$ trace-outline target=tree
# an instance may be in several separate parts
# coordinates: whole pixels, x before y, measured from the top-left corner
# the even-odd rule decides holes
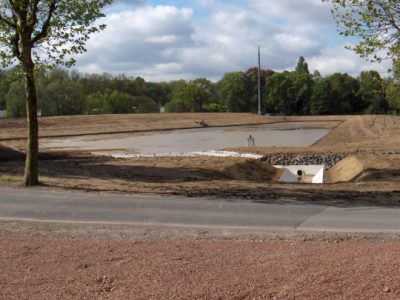
[[[300,73],[304,73],[309,74],[308,64],[306,62],[304,57],[302,56],[301,55],[296,66],[295,71],[295,72]]]
[[[167,106],[167,111],[178,112],[192,112],[203,111],[203,106],[211,101],[211,100],[216,98],[216,92],[214,86],[212,82],[205,78],[199,78],[189,82],[181,81],[176,82],[173,87],[172,100]]]
[[[113,91],[105,97],[105,102],[103,107],[102,110],[104,113],[113,114],[121,114],[134,113],[136,109],[134,102],[134,96],[129,95],[129,94],[116,91]]]
[[[364,57],[371,57],[376,60],[383,58],[379,55],[379,51],[384,50],[388,57],[398,58],[399,50],[400,20],[400,0],[333,0],[321,0],[325,2],[331,2],[333,5],[332,13],[336,20],[339,27],[340,35],[359,37],[359,42],[354,46],[349,48]]]
[[[362,102],[364,113],[371,114],[378,114],[385,113],[387,109],[387,103],[385,97],[384,81],[382,79],[380,75],[377,71],[362,71],[358,79],[360,83],[360,88],[358,94]]]
[[[250,111],[255,113],[258,112],[258,67],[252,67],[246,71],[247,80],[250,96],[249,94],[250,100]],[[261,95],[261,99],[265,99],[266,87],[266,82],[267,78],[272,76],[275,72],[271,70],[267,70],[261,69],[260,72],[260,79]],[[261,111],[265,110],[262,104]]]
[[[68,70],[57,69],[42,75],[39,74],[35,77],[37,78],[38,94],[38,106],[41,112],[42,116],[76,115],[84,113],[85,103],[84,105],[83,88],[79,81],[75,81],[71,79]]]
[[[160,112],[160,108],[158,104],[151,98],[147,96],[143,95],[139,96],[137,96],[133,97],[133,105],[135,108],[134,112],[138,113],[156,113]]]
[[[296,109],[295,94],[291,73],[286,71],[281,73],[276,73],[267,79],[267,85],[268,87],[266,95],[266,106],[267,112],[276,113],[282,113],[292,115],[297,113]]]
[[[358,95],[359,87],[359,82],[354,78],[347,74],[335,73],[327,78],[329,81],[331,88],[331,96],[332,94],[331,102],[332,114],[347,114],[362,113],[363,109],[362,104]]]
[[[171,83],[172,89],[172,100],[166,104],[165,108],[167,112],[188,112],[196,109],[193,106],[192,99],[188,96],[190,87],[189,88],[189,83],[184,80],[179,80]]]
[[[400,110],[400,85],[395,80],[391,79],[387,82],[385,91],[388,107],[390,111],[397,114]]]
[[[205,78],[199,78],[190,82],[191,92],[193,99],[193,100],[199,108],[200,112],[204,111],[204,106],[216,98],[216,93],[214,84],[209,80]]]
[[[172,96],[172,90],[170,84],[169,84],[165,82],[156,83],[150,82],[146,84],[146,90],[145,94],[149,97],[153,99],[160,105],[158,106],[163,106],[171,100]]]
[[[112,0],[0,0],[0,40],[2,45],[0,52],[3,66],[8,66],[18,61],[22,68],[22,72],[25,82],[26,105],[28,129],[24,182],[25,187],[39,184],[38,171],[38,135],[37,98],[34,69],[41,66],[54,66],[60,64],[70,66],[75,62],[71,55],[85,52],[85,42],[89,39],[89,35],[104,29],[105,25],[95,25],[94,23],[98,18],[103,17],[102,9],[106,4],[111,4]]]
[[[7,79],[7,75],[4,71],[0,70],[0,110],[2,110],[6,105],[6,94],[9,88],[9,84]]]
[[[331,113],[331,87],[329,81],[325,78],[318,78],[314,79],[312,86],[311,92],[311,96],[309,106],[309,113],[312,115],[325,115]]]
[[[290,73],[292,80],[293,84],[295,101],[295,105],[294,110],[296,114],[309,114],[310,110],[309,104],[311,95],[312,77],[309,72],[308,65],[303,56],[301,56],[298,61],[297,65],[294,72]]]
[[[8,91],[6,95],[7,103],[6,102],[7,110],[7,117],[10,118],[19,118],[26,117],[26,108],[24,98],[23,88],[23,84],[19,81],[16,81],[12,82]]]
[[[233,72],[231,73],[226,73],[222,79],[218,84],[220,92],[221,102],[223,105],[227,107],[228,112],[247,112],[251,111],[251,90],[249,89],[250,85],[248,78],[245,73],[241,72]]]

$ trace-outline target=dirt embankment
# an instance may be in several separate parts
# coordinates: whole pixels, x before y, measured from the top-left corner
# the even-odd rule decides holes
[[[101,115],[79,116],[51,117],[45,117],[39,118],[40,134],[41,137],[80,135],[108,133],[117,133],[164,130],[199,127],[198,122],[202,120],[209,126],[227,126],[247,124],[263,124],[285,122],[317,121],[321,122],[328,121],[342,121],[348,118],[344,116],[318,117],[280,117],[260,116],[248,113],[173,113],[169,114],[141,114],[119,115]],[[26,137],[26,119],[14,119],[12,120],[0,120],[0,125],[2,129],[0,132],[0,140]]]
[[[400,137],[399,133],[400,127],[400,117],[396,116],[353,116],[344,122],[315,144],[314,146],[324,148],[332,147],[333,150],[346,151],[357,151],[361,152],[375,150],[395,150],[400,151]]]

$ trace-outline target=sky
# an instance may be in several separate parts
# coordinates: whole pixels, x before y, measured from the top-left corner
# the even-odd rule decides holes
[[[336,24],[330,13],[331,5],[320,0],[139,0],[115,0],[114,4],[105,10],[106,17],[101,20],[107,27],[104,31],[93,36],[87,44],[88,52],[78,57],[76,68],[83,73],[100,73],[123,74],[142,77],[148,81],[165,81],[205,77],[215,81],[221,79],[225,72],[245,71],[249,68],[257,65],[257,48],[261,45],[262,68],[278,71],[293,70],[300,56],[304,56],[311,72],[317,70],[324,75],[340,72],[357,76],[361,71],[374,69],[385,75],[390,67],[390,62],[371,63],[343,47],[352,41],[341,37],[336,30]]]

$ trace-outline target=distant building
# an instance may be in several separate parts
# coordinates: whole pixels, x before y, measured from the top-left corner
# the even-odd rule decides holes
[[[6,116],[6,110],[0,110],[0,118],[5,118]]]

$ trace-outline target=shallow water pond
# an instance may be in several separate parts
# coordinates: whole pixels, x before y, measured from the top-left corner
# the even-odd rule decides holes
[[[331,130],[326,122],[322,123],[316,123],[301,122],[297,123],[287,123],[260,125],[205,128],[177,130],[162,132],[147,133],[143,135],[131,134],[133,135],[112,135],[96,136],[59,138],[55,139],[41,139],[41,148],[48,149],[94,150],[123,149],[141,154],[150,153],[183,152],[210,150],[218,150],[226,148],[244,147],[247,146],[247,139],[251,134],[254,138],[255,146],[261,146],[270,147],[275,146],[279,147],[292,146],[309,146],[325,136]],[[337,123],[332,123],[333,128]]]

